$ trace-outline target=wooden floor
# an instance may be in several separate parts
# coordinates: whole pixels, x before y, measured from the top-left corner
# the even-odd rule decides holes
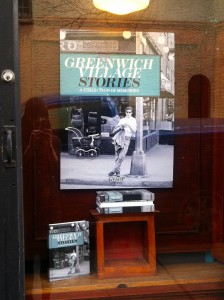
[[[63,300],[70,299],[87,299],[91,300],[112,299],[146,299],[144,300],[153,299],[210,299],[224,299],[224,264],[216,262],[210,263],[173,264],[157,265],[157,275],[149,277],[138,277],[107,279],[97,279],[95,274],[89,276],[79,277],[72,279],[61,280],[50,283],[47,278],[47,274],[39,274],[27,275],[26,280],[26,300],[37,299],[59,299]]]

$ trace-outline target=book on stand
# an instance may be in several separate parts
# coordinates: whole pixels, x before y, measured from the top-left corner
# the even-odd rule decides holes
[[[117,213],[121,213],[144,212],[151,212],[155,211],[154,200],[154,194],[144,189],[140,189],[136,190],[130,190],[110,191],[96,191],[96,207],[97,211],[104,214]]]
[[[97,211],[102,214],[109,214],[122,213],[126,213],[143,212],[154,212],[155,210],[154,205],[149,205],[145,206],[137,206],[119,207],[109,207],[105,208],[105,207],[102,208],[99,206],[96,207]]]
[[[147,206],[154,205],[154,202],[152,201],[139,200],[133,201],[135,200],[130,201],[116,202],[100,202],[97,200],[96,199],[96,203],[99,207],[104,208],[111,207],[109,208],[116,207],[132,207],[143,206]]]
[[[138,200],[149,200],[154,201],[155,197],[154,193],[151,192],[145,189],[138,189],[134,190],[129,190],[109,191],[96,191],[97,196],[96,196],[99,201],[102,202],[114,202]]]
[[[48,237],[49,261],[48,275],[49,281],[61,280],[83,275],[86,275],[90,273],[90,264],[89,241],[89,222],[84,220],[79,221],[69,222],[63,223],[49,224]]]

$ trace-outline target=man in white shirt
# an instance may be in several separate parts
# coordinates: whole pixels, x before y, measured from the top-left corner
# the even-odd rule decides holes
[[[72,274],[72,271],[76,264],[77,255],[74,249],[73,252],[69,254],[69,263],[70,269],[68,274]],[[75,271],[74,272],[75,274]]]
[[[132,115],[132,107],[127,107],[125,110],[126,116],[119,121],[113,132],[115,134],[113,138],[113,143],[115,146],[115,165],[112,171],[108,173],[108,176],[120,176],[120,171],[121,165],[127,153],[130,143],[131,137],[135,135],[137,126],[136,121],[136,120]]]

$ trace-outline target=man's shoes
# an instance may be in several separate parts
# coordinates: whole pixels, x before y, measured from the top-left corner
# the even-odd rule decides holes
[[[118,176],[119,177],[120,176],[120,172],[119,171],[115,172],[116,171],[112,171],[108,173],[108,176]]]
[[[108,173],[108,176],[116,176],[116,172],[112,171]]]

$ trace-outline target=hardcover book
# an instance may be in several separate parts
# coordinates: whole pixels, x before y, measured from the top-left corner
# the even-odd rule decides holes
[[[131,201],[143,200],[150,201],[154,201],[155,196],[153,195],[155,194],[145,189],[137,189],[135,190],[129,190],[109,191],[97,191],[96,194],[97,194],[96,199],[101,202],[112,202]]]
[[[69,222],[64,223],[49,224],[48,238],[49,258],[49,281],[61,280],[83,275],[90,274],[89,232],[89,222],[84,220],[79,221]]]
[[[96,191],[97,197],[98,198],[100,202],[116,202],[123,201],[123,196],[120,192],[116,191]]]
[[[118,191],[123,195],[123,201],[141,200],[155,201],[154,200],[154,193],[151,192],[145,189],[136,189],[134,190],[122,190]]]
[[[137,206],[119,207],[113,207],[101,208],[98,204],[96,208],[99,213],[104,214],[111,214],[128,213],[146,212],[154,212],[155,210],[154,205],[141,206]]]
[[[144,212],[151,212],[155,211],[154,203],[153,201],[141,200],[133,201],[135,200],[130,201],[116,202],[100,202],[99,200],[96,201],[98,213],[99,212],[103,214],[122,213]]]
[[[154,202],[152,201],[140,200],[132,201],[114,202],[101,202],[97,200],[96,199],[96,203],[99,207],[104,208],[110,207],[108,208],[117,207],[132,207],[143,206],[147,206],[154,205]]]

